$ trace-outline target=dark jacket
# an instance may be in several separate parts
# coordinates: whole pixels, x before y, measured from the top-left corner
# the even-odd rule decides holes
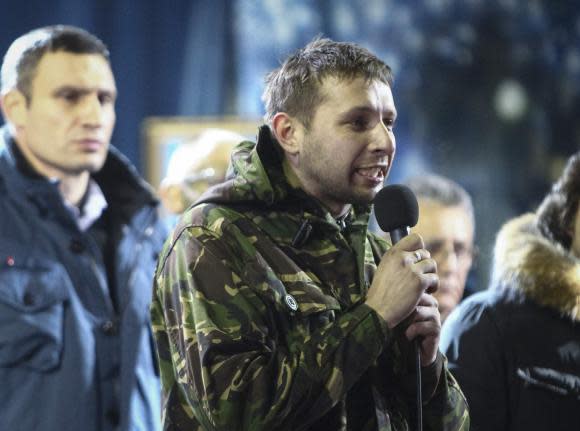
[[[450,369],[459,382],[469,402],[473,431],[511,431],[556,430],[567,431],[580,429],[580,259],[542,236],[537,227],[535,215],[529,214],[511,221],[503,227],[497,238],[493,282],[490,290],[471,296],[450,315],[443,328],[441,348],[449,358]]]
[[[279,149],[265,126],[261,131],[257,145],[247,142],[239,146],[233,157],[234,176],[204,198],[204,202],[187,211],[164,248],[156,275],[152,317],[160,359],[165,405],[164,429],[169,430],[278,431],[407,430],[414,411],[413,361],[403,347],[410,345],[364,302],[377,265],[389,245],[366,231],[370,208],[363,206],[353,208],[343,229],[322,206],[299,189],[292,189],[284,177]],[[444,366],[441,354],[434,365],[423,370],[425,430],[463,430],[468,428],[468,416],[463,396]]]
[[[102,189],[114,214],[110,231],[116,232],[114,266],[109,282],[97,268],[103,268],[103,256],[94,238],[78,229],[74,219],[64,205],[56,184],[41,177],[26,176],[16,164],[18,151],[9,142],[0,152],[0,430],[23,431],[79,430],[88,431],[125,430],[155,431],[159,425],[159,385],[148,316],[153,272],[157,254],[164,239],[156,214],[156,201],[136,172],[118,152],[111,149],[104,167],[95,178]],[[113,282],[116,287],[114,302],[109,287]]]

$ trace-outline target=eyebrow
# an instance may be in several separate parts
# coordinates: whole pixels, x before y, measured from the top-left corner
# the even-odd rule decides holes
[[[77,86],[65,85],[55,89],[52,94],[57,97],[62,96],[68,92],[74,92],[79,94],[83,96],[93,92],[108,94],[116,97],[117,93],[115,89],[111,89],[95,87],[83,87]]]
[[[341,117],[344,118],[351,117],[349,116],[360,114],[373,114],[377,112],[377,110],[368,106],[363,105],[361,106],[356,106],[341,114]],[[397,117],[397,111],[389,109],[380,113],[385,117],[396,119]]]

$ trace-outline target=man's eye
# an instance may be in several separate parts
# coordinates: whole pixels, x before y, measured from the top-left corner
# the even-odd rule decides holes
[[[66,92],[61,94],[61,98],[70,103],[75,103],[79,100],[80,96],[80,94],[76,92]]]
[[[454,246],[454,251],[457,257],[462,258],[464,258],[472,255],[473,254],[473,250],[467,245],[463,243],[455,243]]]
[[[368,126],[368,122],[366,119],[362,118],[355,118],[357,119],[353,119],[350,124],[356,130],[363,130]]]
[[[113,103],[114,101],[114,99],[112,95],[107,93],[102,93],[97,97],[99,97],[99,101],[101,105]]]
[[[389,130],[393,130],[395,126],[395,121],[392,119],[385,119],[384,118],[383,123]]]
[[[443,245],[441,242],[437,241],[438,242],[426,242],[425,244],[425,248],[433,255],[438,254],[442,251],[443,247]]]

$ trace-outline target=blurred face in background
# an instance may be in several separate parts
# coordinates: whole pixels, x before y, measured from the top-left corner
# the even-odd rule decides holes
[[[159,190],[161,200],[166,211],[170,214],[180,214],[184,211],[193,203],[211,186],[224,181],[233,148],[240,142],[244,140],[244,136],[232,134],[226,138],[209,134],[202,139],[185,144],[176,150],[172,156],[168,168],[168,175],[162,180]]]
[[[61,179],[66,176],[73,176],[100,170],[106,158],[111,136],[115,122],[115,112],[116,86],[109,63],[105,58],[97,54],[76,54],[58,51],[46,53],[39,62],[32,82],[30,102],[26,101],[24,95],[17,90],[12,90],[10,95],[4,97],[4,104],[10,104],[11,121],[15,127],[17,144],[26,158],[40,175]]]
[[[430,199],[419,199],[419,220],[417,225],[413,228],[413,232],[420,234],[424,240],[426,249],[429,250],[437,265],[440,282],[439,288],[434,295],[438,301],[442,323],[462,299],[468,274],[472,264],[473,254],[474,226],[467,211],[462,206],[445,206]]]

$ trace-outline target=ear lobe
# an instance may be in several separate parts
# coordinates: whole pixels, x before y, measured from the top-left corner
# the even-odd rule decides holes
[[[19,128],[24,126],[26,120],[27,108],[27,101],[23,94],[17,90],[11,90],[2,96],[1,101],[2,112],[9,123],[11,123],[14,127]]]
[[[300,151],[300,145],[302,141],[302,135],[303,131],[301,125],[298,120],[283,112],[279,112],[274,117],[272,121],[273,131],[277,140],[280,144],[284,151],[290,155],[297,155]]]

